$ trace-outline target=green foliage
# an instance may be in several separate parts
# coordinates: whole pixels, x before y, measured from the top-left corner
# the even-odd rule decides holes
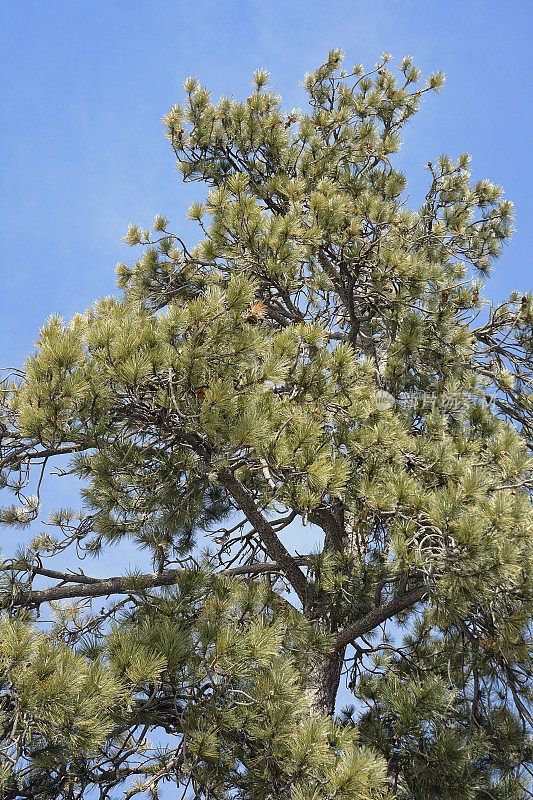
[[[39,516],[42,478],[55,456],[80,481],[83,510],[59,509],[47,520],[55,535],[40,531],[21,552],[2,562],[0,730],[4,798],[77,799],[96,789],[103,798],[127,785],[125,797],[157,795],[167,780],[205,800],[373,800],[396,797],[400,800],[524,800],[533,757],[531,733],[533,522],[531,495],[533,300],[528,293],[496,306],[482,297],[485,278],[512,233],[512,205],[490,181],[472,182],[469,155],[441,156],[427,165],[429,187],[419,210],[408,208],[407,178],[392,165],[404,125],[418,110],[424,93],[442,89],[441,72],[423,82],[409,55],[394,70],[386,53],[373,70],[343,69],[339,50],[304,81],[309,107],[286,113],[264,70],[256,71],[249,98],[214,101],[196,77],[185,81],[186,100],[163,119],[183,180],[205,182],[208,196],[188,209],[202,239],[191,251],[160,214],[149,231],[132,224],[124,240],[142,252],[133,264],[116,267],[120,296],[103,298],[67,323],[54,316],[46,323],[22,374],[2,385],[2,487],[14,492],[17,502],[0,511],[2,525],[28,526]],[[57,568],[73,550],[82,560],[127,537],[151,556],[154,572],[101,579]],[[310,525],[313,552],[295,553],[289,542],[292,523]],[[335,719],[334,711],[341,675],[346,675],[356,704]],[[55,620],[46,634],[38,621],[39,608],[49,603]],[[86,604],[100,596],[110,600],[98,611]],[[57,583],[36,589],[35,578]]]

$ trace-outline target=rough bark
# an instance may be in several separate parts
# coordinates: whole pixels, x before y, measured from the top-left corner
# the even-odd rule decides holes
[[[20,590],[0,593],[0,607],[38,606],[43,603],[65,599],[103,597],[118,594],[134,594],[139,591],[147,589],[173,585],[186,570],[182,568],[165,570],[161,572],[114,577],[99,579],[74,573],[61,572],[44,569],[36,569],[35,573],[44,577],[52,577],[60,579],[62,584],[38,590]],[[269,574],[277,574],[283,571],[282,566],[276,562],[262,562],[254,564],[243,565],[219,571],[213,574],[218,577]],[[294,557],[295,563],[300,566],[306,566],[309,556]]]
[[[242,511],[258,535],[268,555],[280,565],[305,610],[308,602],[308,580],[295,559],[289,552],[278,537],[273,527],[259,510],[251,494],[229,469],[222,469],[217,472],[218,479],[235,502],[236,506]]]
[[[311,698],[312,706],[313,710],[317,713],[333,715],[335,710],[335,704],[340,681],[341,673],[344,662],[345,648],[335,652],[332,657],[328,657],[316,665],[309,676],[308,683],[308,691]]]

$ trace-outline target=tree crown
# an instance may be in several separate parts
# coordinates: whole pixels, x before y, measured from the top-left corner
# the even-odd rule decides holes
[[[531,504],[532,296],[516,294],[500,305],[483,299],[483,281],[512,231],[512,205],[490,181],[471,182],[468,154],[428,162],[428,190],[419,210],[409,209],[406,177],[392,165],[404,124],[416,113],[425,92],[441,90],[444,76],[437,72],[420,85],[420,72],[406,56],[393,73],[386,53],[371,71],[343,69],[341,51],[331,51],[327,61],[305,79],[309,110],[285,112],[263,69],[254,74],[253,93],[243,102],[224,97],[216,104],[195,77],[185,82],[186,101],[164,116],[165,128],[184,180],[206,183],[208,196],[188,211],[203,231],[200,243],[191,250],[160,215],[149,231],[131,225],[125,240],[143,251],[133,265],[118,264],[119,297],[104,298],[66,324],[55,316],[47,322],[23,371],[3,383],[2,481],[19,499],[0,513],[3,524],[27,526],[39,516],[41,480],[51,459],[69,457],[67,471],[80,477],[84,510],[58,509],[48,521],[56,533],[39,533],[25,549],[4,561],[2,633],[5,797],[81,798],[88,787],[98,787],[102,799],[129,778],[139,779],[124,795],[152,791],[169,779],[205,798],[414,798],[525,798],[530,744],[532,509]],[[125,536],[151,555],[154,572],[100,579],[44,566],[68,552],[96,555]],[[319,550],[295,554],[289,531],[298,522],[321,533]],[[332,719],[341,674],[347,674],[355,706]],[[44,602],[56,613],[51,633],[40,631],[35,621]],[[151,750],[146,735],[161,729],[171,738],[163,750]],[[92,597],[111,598],[100,614],[86,608]],[[35,589],[38,577],[56,582]]]

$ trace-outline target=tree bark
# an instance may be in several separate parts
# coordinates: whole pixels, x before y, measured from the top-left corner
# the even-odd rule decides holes
[[[313,709],[316,713],[333,715],[335,710],[335,705],[345,653],[345,648],[335,651],[332,657],[327,657],[316,665],[310,673],[308,681],[308,692],[311,699]]]
[[[127,576],[117,576],[100,579],[78,574],[38,568],[34,573],[47,577],[53,577],[62,581],[59,585],[37,590],[20,590],[15,593],[9,592],[0,592],[0,609],[8,607],[37,606],[43,603],[65,599],[103,597],[118,594],[134,594],[139,591],[151,588],[174,585],[187,570],[183,568],[164,570],[160,572]],[[283,572],[283,565],[270,561],[238,566],[213,572],[213,578],[227,576],[242,576],[268,574],[278,574]],[[306,566],[309,561],[309,556],[298,556],[293,559],[298,566]]]

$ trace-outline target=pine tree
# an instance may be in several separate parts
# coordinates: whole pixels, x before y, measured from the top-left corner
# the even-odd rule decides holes
[[[141,253],[133,265],[118,264],[119,296],[100,300],[67,323],[53,316],[41,330],[34,355],[2,384],[2,486],[17,496],[1,513],[2,524],[26,527],[39,518],[42,479],[53,463],[80,480],[83,508],[57,510],[26,546],[1,564],[0,697],[2,798],[158,797],[171,782],[173,797],[256,800],[518,800],[530,796],[528,778],[533,761],[531,699],[532,515],[531,492],[533,297],[514,293],[506,303],[490,303],[482,295],[485,278],[512,232],[512,205],[492,182],[471,182],[468,154],[427,163],[428,189],[420,209],[409,209],[405,176],[392,165],[403,128],[427,92],[441,90],[444,78],[434,73],[424,82],[409,56],[393,69],[386,53],[373,70],[343,69],[343,53],[335,51],[305,82],[308,110],[284,111],[263,70],[255,73],[252,93],[243,102],[227,97],[216,103],[195,77],[185,82],[185,103],[173,107],[163,121],[184,180],[207,185],[206,200],[192,205],[188,216],[199,223],[201,242],[191,250],[160,215],[148,231],[132,225],[125,239]],[[126,538],[151,557],[154,571],[98,579],[88,574],[90,559]],[[320,547],[296,554],[290,539],[295,525],[304,525]],[[335,708],[344,682],[354,698],[350,708]]]

